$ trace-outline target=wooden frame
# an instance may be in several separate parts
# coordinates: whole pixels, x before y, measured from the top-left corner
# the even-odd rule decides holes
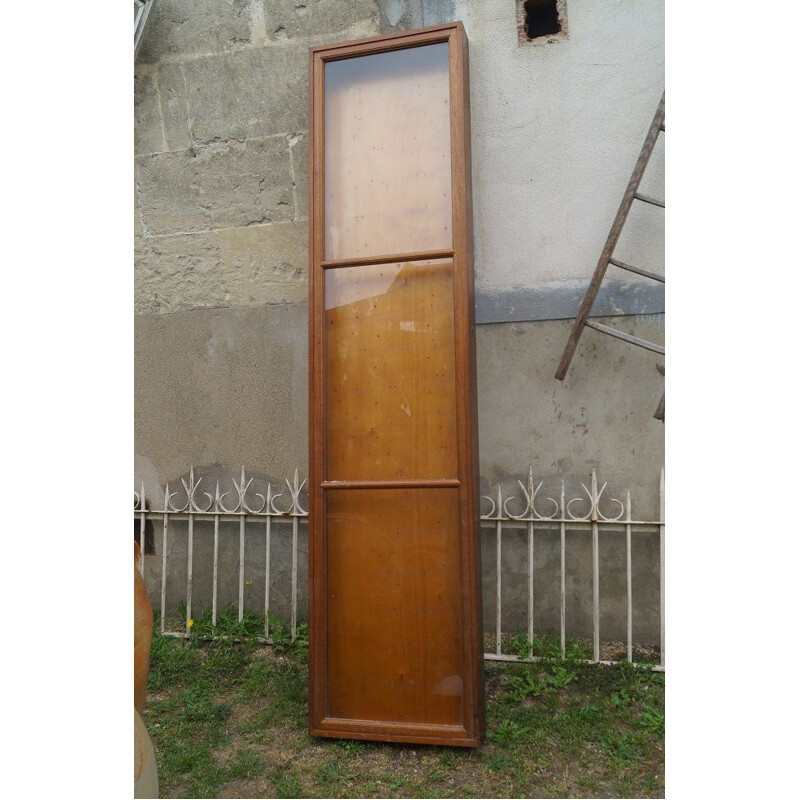
[[[483,728],[483,647],[479,523],[477,416],[469,115],[468,44],[461,22],[310,49],[310,95],[309,254],[310,286],[309,309],[310,372],[309,491],[310,733],[319,736],[466,746],[479,746]],[[454,462],[457,474],[429,474],[373,479],[362,474],[330,477],[328,422],[331,410],[326,387],[329,355],[326,322],[326,275],[348,276],[347,269],[395,264],[400,268],[414,266],[423,276],[437,264],[452,276],[452,304],[454,412]],[[325,67],[331,62],[443,43],[447,45],[449,98],[452,246],[398,253],[372,252],[332,258],[326,254],[325,189]],[[336,652],[328,640],[339,631],[331,625],[330,569],[351,563],[340,554],[336,563],[330,562],[329,526],[344,530],[342,524],[329,522],[327,508],[359,501],[373,505],[377,498],[387,498],[401,525],[409,524],[409,515],[431,514],[430,531],[439,531],[436,505],[452,506],[457,529],[457,570],[444,578],[456,587],[451,610],[458,635],[457,647],[450,639],[443,646],[457,649],[460,664],[456,674],[446,678],[459,684],[459,704],[442,707],[441,717],[423,701],[411,696],[408,718],[390,718],[397,709],[384,696],[358,704],[358,717],[335,712],[331,704],[347,705],[343,688],[333,703],[328,669]],[[378,655],[368,651],[348,654],[344,665],[365,664],[375,671],[375,686],[382,685]],[[409,643],[418,658],[427,658],[417,641]],[[451,569],[445,557],[437,562],[441,570]],[[414,496],[418,501],[407,506],[399,501]],[[381,619],[381,627],[392,626],[393,619]],[[344,624],[356,625],[358,621],[348,618]],[[346,665],[339,674],[350,676]]]

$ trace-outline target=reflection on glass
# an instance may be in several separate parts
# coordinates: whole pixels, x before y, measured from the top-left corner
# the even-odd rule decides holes
[[[325,67],[325,259],[337,259],[448,248],[452,245],[449,78],[448,44],[442,43],[328,62]]]
[[[328,480],[389,480],[457,477],[457,443],[452,268],[452,259],[325,270],[327,359],[326,372]]]
[[[328,542],[328,637],[329,715],[338,718],[385,720],[414,723],[463,724],[463,632],[461,604],[458,489],[371,489],[327,492]]]

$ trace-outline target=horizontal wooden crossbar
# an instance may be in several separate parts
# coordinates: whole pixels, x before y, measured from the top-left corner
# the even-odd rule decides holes
[[[609,259],[609,263],[620,268],[627,270],[662,283],[666,282],[664,276],[633,266],[615,259]]]
[[[586,326],[619,339],[659,354],[664,355],[666,351],[664,347],[640,338],[619,331],[613,328],[587,319]]]

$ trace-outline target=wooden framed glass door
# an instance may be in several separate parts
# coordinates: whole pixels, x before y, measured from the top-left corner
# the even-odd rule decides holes
[[[480,743],[482,724],[482,655],[474,333],[467,42],[461,23],[311,49],[310,292],[310,729],[313,735],[474,746]]]

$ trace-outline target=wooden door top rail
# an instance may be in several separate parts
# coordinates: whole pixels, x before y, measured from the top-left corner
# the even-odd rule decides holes
[[[404,31],[356,40],[351,40],[316,46],[308,49],[312,58],[319,57],[326,61],[348,57],[352,55],[366,55],[379,52],[423,45],[447,41],[458,29],[463,30],[463,22],[457,21],[452,23],[430,26],[410,31]],[[407,44],[402,41],[407,39]]]

